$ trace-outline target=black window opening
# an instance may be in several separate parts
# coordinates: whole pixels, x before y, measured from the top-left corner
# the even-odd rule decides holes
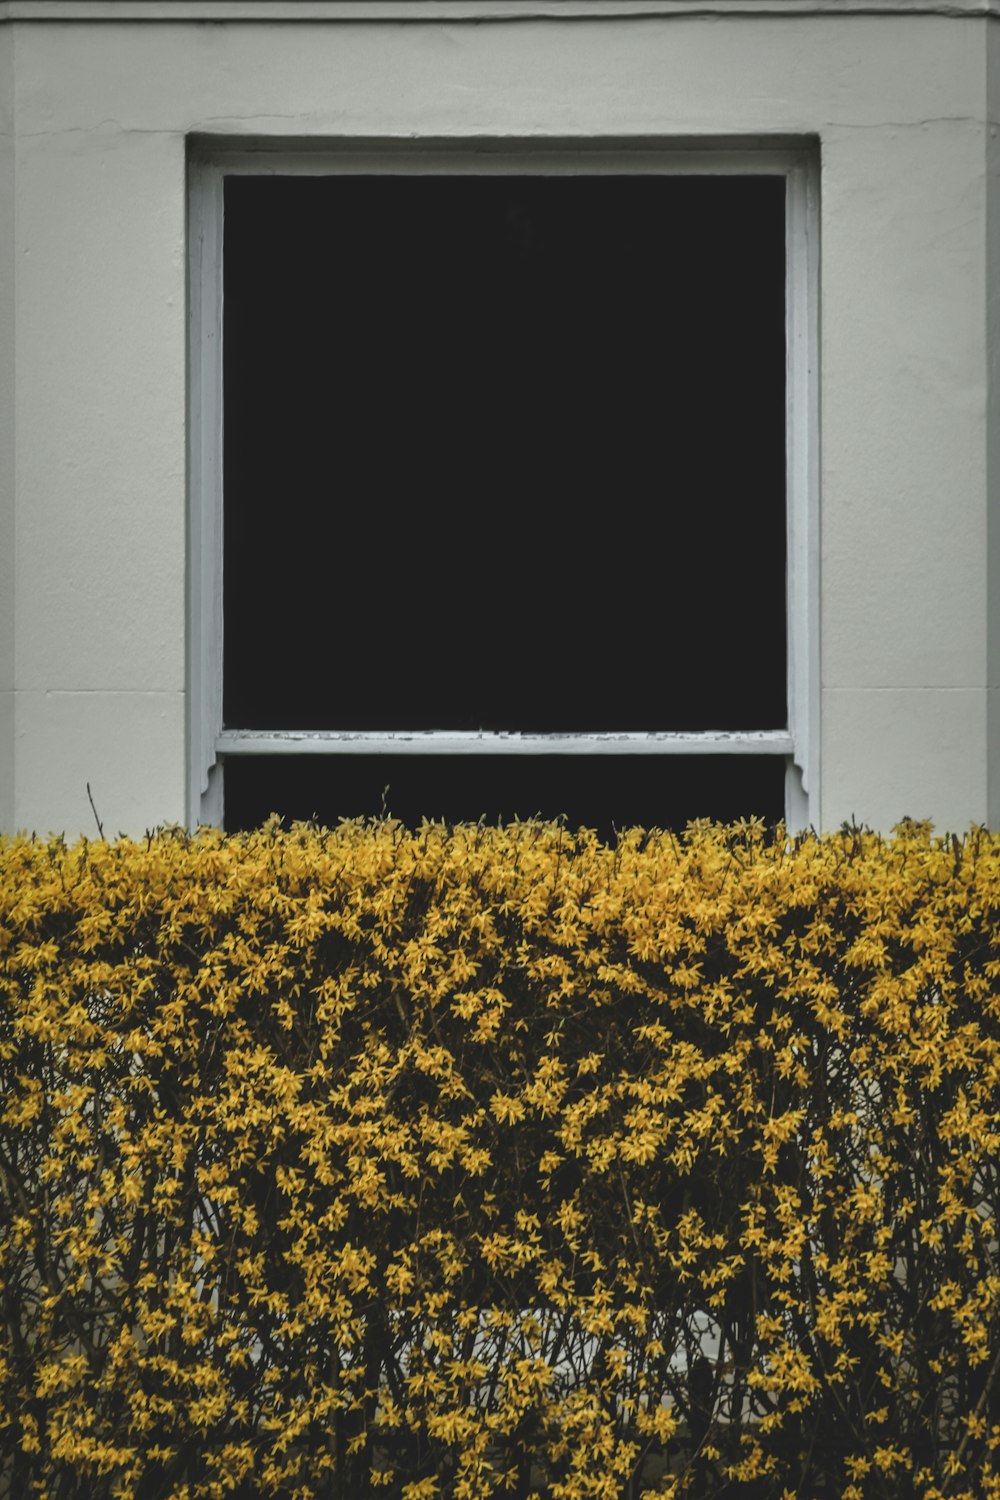
[[[786,725],[785,184],[783,176],[576,175],[227,176],[224,203],[224,725],[233,729],[357,731],[497,730],[546,733],[779,729]],[[379,813],[388,782],[388,810],[398,816],[560,815],[606,830],[636,822],[672,827],[694,816],[783,815],[783,761],[768,756],[259,756],[228,757],[225,766],[226,827],[247,827],[269,811],[336,817]]]
[[[699,816],[729,822],[754,814],[774,823],[783,815],[784,760],[781,756],[495,755],[456,756],[434,755],[351,755],[332,757],[315,755],[237,756],[227,760],[225,788],[226,827],[231,831],[253,829],[277,809],[287,820],[314,819],[329,827],[346,817],[393,816],[416,828],[424,817],[452,822],[503,822],[534,817],[564,818],[569,828],[591,827],[610,842],[620,830],[636,826],[680,830]]]

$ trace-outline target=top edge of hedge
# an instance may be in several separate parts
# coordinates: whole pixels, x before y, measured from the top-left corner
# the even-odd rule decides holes
[[[163,826],[139,838],[42,837],[35,834],[0,835],[0,883],[23,877],[27,871],[113,869],[148,874],[158,862],[163,868],[218,871],[221,861],[233,869],[323,874],[335,869],[384,876],[393,868],[421,874],[450,872],[457,879],[461,868],[518,867],[527,859],[532,869],[548,862],[565,873],[608,872],[627,879],[632,873],[677,870],[707,878],[747,867],[840,872],[908,867],[914,879],[919,871],[935,880],[968,880],[971,870],[988,879],[1000,857],[1000,834],[975,825],[960,835],[935,833],[930,821],[904,820],[887,836],[853,824],[823,835],[811,831],[787,834],[783,824],[768,826],[755,818],[727,824],[697,819],[680,832],[634,826],[620,831],[615,842],[606,842],[588,827],[572,829],[562,822],[531,819],[503,824],[425,822],[413,829],[393,818],[344,820],[332,828],[299,821],[286,827],[276,816],[254,830],[229,834],[208,826],[189,831],[179,826]]]
[[[834,850],[854,856],[862,852],[916,850],[978,853],[1000,842],[1000,832],[975,824],[962,831],[936,831],[932,821],[905,817],[886,834],[852,821],[822,834],[813,829],[790,833],[782,822],[773,825],[755,816],[724,823],[707,818],[693,819],[681,830],[632,825],[618,830],[614,840],[604,839],[588,825],[571,826],[565,819],[517,818],[507,821],[451,821],[428,818],[413,826],[391,816],[346,818],[329,827],[311,820],[290,822],[276,814],[252,829],[229,833],[208,824],[190,830],[179,824],[162,824],[138,837],[125,834],[69,837],[54,830],[46,835],[20,830],[12,834],[0,833],[0,856],[27,849],[57,854],[101,849],[142,850],[166,846],[195,850],[226,848],[252,850],[293,845],[313,848],[370,843],[399,846],[415,839],[425,844],[484,847],[533,844],[565,850],[620,849],[678,852],[692,847],[764,852],[779,858],[805,850]]]

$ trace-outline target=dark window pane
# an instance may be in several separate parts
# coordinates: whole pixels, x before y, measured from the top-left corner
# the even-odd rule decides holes
[[[755,177],[415,176],[227,178],[225,189],[225,722],[241,727],[576,730],[775,728],[785,724],[784,179]]]
[[[231,757],[225,765],[225,827],[230,832],[255,827],[274,811],[291,820],[312,818],[331,826],[341,818],[378,815],[383,809],[413,827],[425,816],[450,821],[509,821],[517,817],[567,818],[570,827],[590,826],[610,840],[616,829],[633,826],[681,829],[696,816],[728,821],[757,814],[773,825],[784,813],[784,759],[776,756],[340,756]]]

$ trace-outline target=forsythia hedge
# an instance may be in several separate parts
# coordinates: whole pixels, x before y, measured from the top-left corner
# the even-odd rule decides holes
[[[797,1500],[973,1500],[1000,1496],[1000,840],[978,831],[948,842],[911,823],[886,842],[858,831],[788,842],[757,827],[692,827],[683,840],[631,831],[614,848],[554,825],[406,829],[390,822],[230,836],[166,832],[139,843],[0,842],[0,1492],[16,1497],[395,1497],[399,1500],[702,1496]]]

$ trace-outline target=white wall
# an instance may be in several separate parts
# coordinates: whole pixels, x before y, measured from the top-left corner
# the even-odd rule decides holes
[[[1000,617],[987,554],[995,551],[1000,154],[994,137],[987,148],[987,85],[1000,116],[998,25],[976,16],[724,13],[583,21],[0,24],[0,85],[13,109],[16,155],[13,216],[4,211],[0,157],[0,341],[8,361],[2,269],[16,263],[14,444],[1,443],[0,495],[15,466],[16,538],[10,547],[10,501],[0,501],[0,558],[14,556],[17,590],[1,577],[0,705],[7,687],[14,612],[15,771],[6,825],[93,831],[88,780],[107,831],[134,831],[185,815],[185,137],[820,139],[821,164],[821,791],[815,815],[823,827],[853,816],[887,827],[904,815],[932,817],[944,829],[999,816]],[[0,718],[0,798],[11,791]]]
[[[0,829],[10,829],[15,823],[14,733],[14,623],[15,619],[14,462],[14,349],[13,332],[14,310],[14,194],[12,29],[0,28]]]
[[[989,28],[987,55],[988,88],[986,146],[987,168],[986,298],[987,310],[987,512],[988,544],[986,557],[988,598],[988,692],[987,737],[988,794],[987,816],[990,827],[1000,827],[1000,25]]]

